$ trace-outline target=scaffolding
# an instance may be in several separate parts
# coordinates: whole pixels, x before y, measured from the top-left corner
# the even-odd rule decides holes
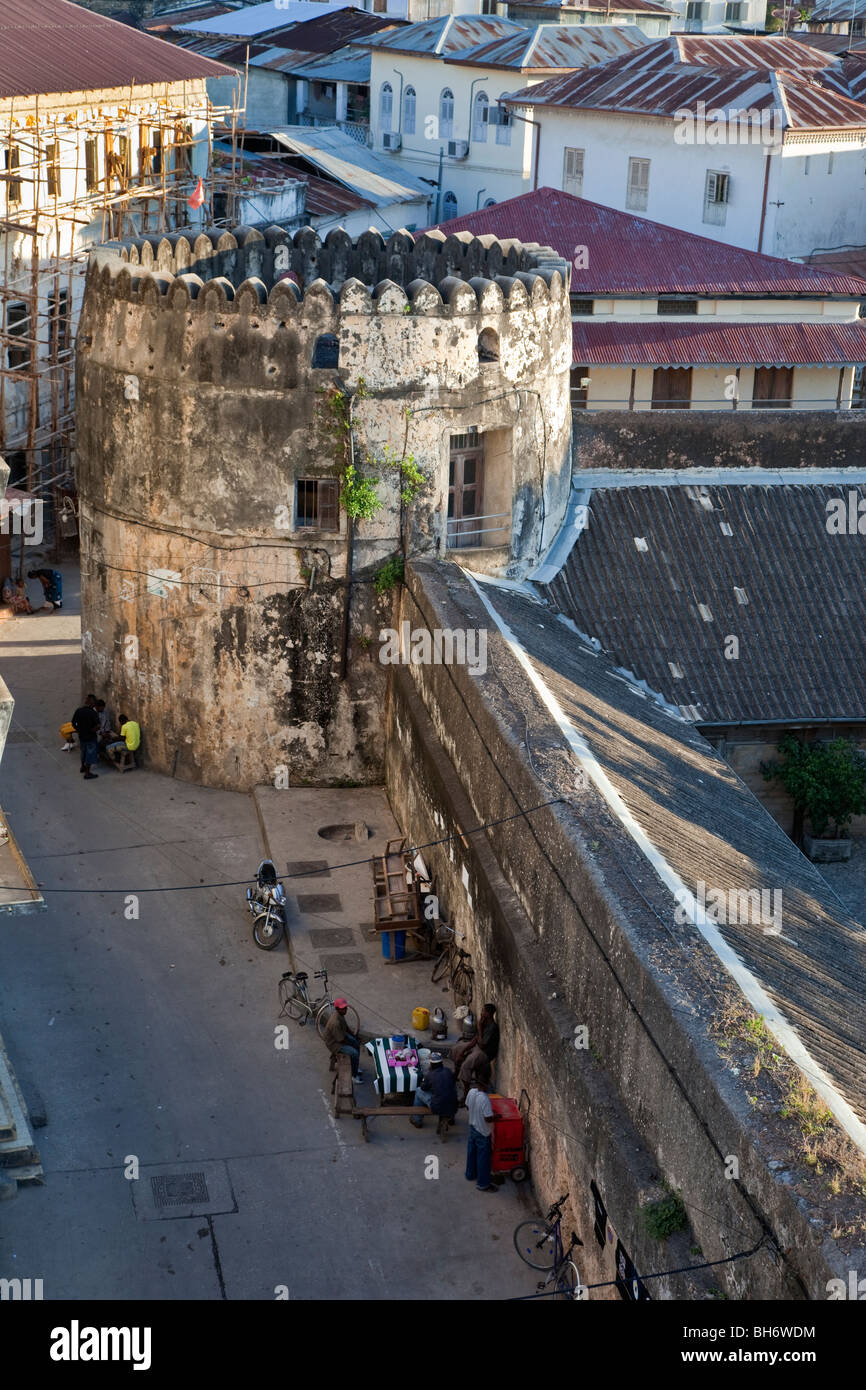
[[[190,198],[198,183],[193,167],[194,122],[207,123],[208,165],[202,180],[205,207],[213,213],[215,195],[221,195],[222,219],[209,218],[210,225],[234,225],[238,216],[241,163],[236,159],[239,122],[246,108],[236,91],[232,107],[215,107],[203,91],[187,97],[185,83],[182,96],[137,99],[133,85],[123,103],[106,110],[84,102],[83,109],[40,112],[39,96],[27,100],[27,110],[17,115],[11,100],[0,135],[0,197],[3,261],[0,288],[0,454],[15,466],[11,481],[51,506],[55,520],[53,547],[59,558],[64,534],[77,534],[75,493],[72,465],[74,450],[74,339],[87,259],[92,245],[134,236],[179,232],[190,226]],[[232,164],[215,166],[212,131],[217,118],[231,128]],[[83,227],[94,227],[92,236],[81,238]]]

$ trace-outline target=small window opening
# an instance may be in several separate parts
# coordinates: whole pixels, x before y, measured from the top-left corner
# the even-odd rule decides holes
[[[327,368],[337,368],[339,363],[339,341],[335,334],[324,334],[317,339],[314,347],[311,366],[316,369]]]
[[[491,329],[484,329],[479,336],[478,343],[478,355],[480,363],[493,363],[498,362],[500,357],[499,338],[495,331]]]

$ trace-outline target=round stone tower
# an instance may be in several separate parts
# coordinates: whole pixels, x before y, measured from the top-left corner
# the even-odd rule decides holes
[[[92,253],[78,339],[77,442],[82,548],[84,683],[142,724],[150,765],[204,784],[244,789],[261,782],[370,782],[382,777],[381,712],[387,669],[379,663],[379,631],[389,625],[392,597],[381,575],[390,556],[430,553],[515,577],[534,565],[563,519],[569,486],[571,328],[567,264],[548,248],[460,236],[365,233],[354,242],[343,232],[237,230],[139,239]],[[346,460],[374,486],[380,506],[370,518],[348,522]],[[424,489],[407,504],[407,478],[421,472]]]

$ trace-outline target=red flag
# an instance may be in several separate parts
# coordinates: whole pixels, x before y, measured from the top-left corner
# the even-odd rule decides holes
[[[204,190],[203,179],[200,177],[194,191],[188,200],[188,205],[195,210],[200,208],[205,203],[205,194]]]

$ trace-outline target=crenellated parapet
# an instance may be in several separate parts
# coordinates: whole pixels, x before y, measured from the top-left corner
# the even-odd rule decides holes
[[[251,314],[321,319],[323,310],[339,314],[419,314],[439,317],[480,313],[499,314],[534,304],[558,303],[568,294],[569,265],[549,247],[462,233],[446,236],[434,230],[416,240],[407,232],[396,232],[387,240],[373,228],[353,241],[344,231],[335,228],[323,241],[311,227],[291,234],[276,226],[263,231],[239,226],[231,232],[215,228],[192,238],[180,233],[109,244],[92,252],[90,274],[95,287],[121,300],[156,305],[161,301],[194,311],[217,310]]]

